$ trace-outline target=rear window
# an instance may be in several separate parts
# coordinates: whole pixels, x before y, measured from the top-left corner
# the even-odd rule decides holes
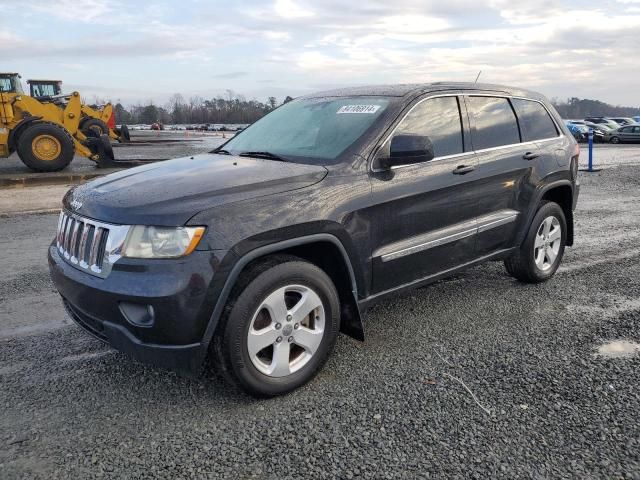
[[[522,141],[531,141],[552,138],[558,136],[558,132],[554,123],[546,109],[538,102],[522,99],[512,99],[512,103],[516,112],[519,121],[522,137]]]
[[[520,137],[516,118],[513,110],[507,98],[468,96],[469,108],[469,113],[472,120],[472,140],[474,149],[478,150],[506,145],[515,144],[520,143]]]

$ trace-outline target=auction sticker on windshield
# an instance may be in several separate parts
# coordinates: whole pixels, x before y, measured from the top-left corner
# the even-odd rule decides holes
[[[380,107],[380,105],[346,105],[338,108],[337,114],[346,114],[359,113],[372,114],[376,112]]]

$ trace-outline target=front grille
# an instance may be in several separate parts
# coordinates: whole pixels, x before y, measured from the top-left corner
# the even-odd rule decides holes
[[[86,272],[103,278],[110,272],[111,266],[120,256],[121,247],[129,227],[108,224],[85,218],[62,210],[59,219],[56,240],[56,245],[61,256],[68,263]]]

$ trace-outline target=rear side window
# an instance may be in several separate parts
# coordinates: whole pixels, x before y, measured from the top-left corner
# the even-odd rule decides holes
[[[434,146],[434,157],[440,157],[464,152],[462,128],[459,105],[456,97],[439,97],[426,100],[416,106],[402,121],[396,130],[396,134],[411,134],[428,136]]]
[[[468,96],[469,109],[469,113],[472,120],[472,141],[475,150],[478,150],[500,146],[520,143],[520,137],[516,118],[513,110],[507,98],[488,97]]]
[[[516,112],[520,125],[522,137],[522,141],[531,141],[552,138],[558,136],[558,132],[554,123],[546,109],[540,103],[533,101],[521,99],[512,99],[512,103]]]

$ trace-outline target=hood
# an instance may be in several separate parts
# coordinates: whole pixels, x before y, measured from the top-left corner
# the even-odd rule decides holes
[[[326,176],[327,171],[324,167],[261,159],[215,154],[203,154],[195,156],[159,162],[119,172],[96,179],[69,191],[63,201],[64,208],[83,216],[114,224],[142,224],[164,226],[176,226],[185,224],[191,217],[203,210],[227,203],[303,188],[318,182]]]

